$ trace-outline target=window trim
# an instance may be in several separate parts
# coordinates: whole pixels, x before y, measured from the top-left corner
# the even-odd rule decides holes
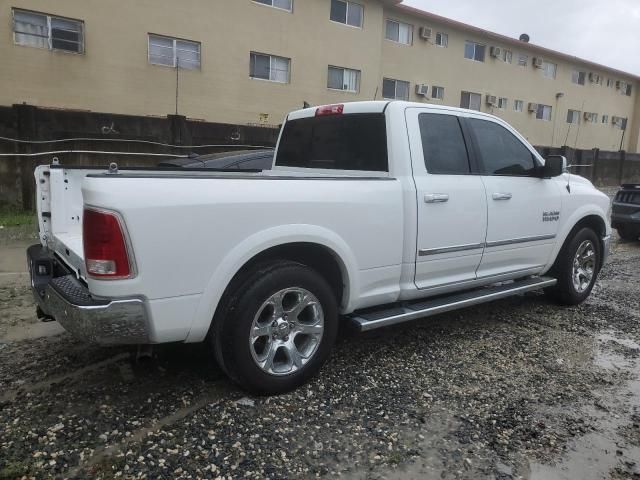
[[[581,118],[582,112],[577,110],[569,109],[568,108],[567,113],[566,123],[570,125],[579,125],[581,122]],[[575,122],[571,121],[570,123],[569,119],[569,115],[571,114],[572,116],[572,120],[576,117],[577,117],[577,121]]]
[[[431,87],[432,91],[431,99],[434,100],[440,100],[444,101],[444,97],[445,87],[437,86],[435,86],[435,85]],[[436,96],[433,94],[435,89],[439,89],[442,93],[442,96],[440,97]]]
[[[414,25],[401,21],[386,17],[385,20],[384,36],[385,40],[392,42],[399,45],[410,46],[414,45],[414,29],[415,31]],[[387,37],[387,23],[390,22],[395,23],[399,25],[406,25],[410,27],[410,34],[409,43],[399,42],[400,35],[399,33],[398,40],[394,40]]]
[[[276,6],[273,3],[274,0],[270,0],[272,4],[266,4],[261,2],[257,0],[252,0],[253,3],[259,5],[269,8],[272,8],[281,11],[289,13],[293,13],[293,6],[294,0],[291,0],[291,7],[288,9]]]
[[[182,38],[173,37],[165,35],[148,32],[147,34],[148,64],[156,66],[175,69],[177,67],[177,42],[179,41],[192,43],[198,45],[198,50],[199,60],[197,68],[187,68],[178,66],[182,70],[196,70],[201,71],[202,67],[202,43],[198,41],[190,40]],[[151,61],[151,36],[168,39],[172,41],[173,65],[168,65]]]
[[[436,32],[435,40],[434,42],[435,46],[442,48],[448,48],[448,33],[444,32]],[[437,40],[439,35],[441,39],[444,38],[447,40],[443,43],[438,43]]]
[[[327,88],[329,91],[340,92],[345,93],[356,94],[360,93],[361,79],[361,74],[362,74],[361,70],[329,64],[327,70]],[[331,68],[343,70],[343,86],[344,84],[344,75],[345,71],[349,71],[356,72],[357,78],[357,90],[352,90],[332,88],[328,86],[329,80],[329,72]]]
[[[555,80],[557,76],[557,74],[558,64],[552,62],[544,61],[543,60],[543,65],[542,70],[543,78]],[[547,66],[549,65],[553,65],[553,76],[551,76],[547,75]]]
[[[82,55],[86,54],[85,24],[84,20],[45,13],[38,11],[14,7],[11,7],[11,15],[12,25],[11,29],[13,40],[13,44],[17,46],[32,48],[37,48],[45,50],[61,52],[69,54]],[[80,27],[81,42],[77,42],[81,48],[79,51],[75,51],[53,47],[53,41],[51,23],[52,18],[77,23]],[[15,12],[23,12],[27,14],[38,15],[45,17],[47,26],[47,37],[31,34],[24,32],[16,32],[16,23]],[[46,38],[47,43],[47,47],[43,47],[21,44],[16,39],[16,33],[35,36],[42,38]]]
[[[482,94],[477,93],[464,90],[462,90],[461,93],[460,97],[461,99],[461,103],[460,108],[467,109],[467,110],[481,112],[482,106]],[[480,97],[479,106],[478,110],[473,109],[469,108],[471,107],[471,95],[476,95]],[[469,94],[469,107],[463,107],[462,104],[462,96],[465,94]]]
[[[480,63],[485,63],[487,51],[487,45],[471,40],[465,40],[464,51],[465,49],[463,58],[467,60],[469,60]],[[467,44],[472,44],[474,48],[474,51],[473,58],[470,58],[466,56],[466,50]],[[476,51],[478,46],[480,46],[484,48],[484,52],[482,60],[477,60],[476,57]]]
[[[387,77],[383,77],[382,98],[386,100],[391,100],[391,101],[395,100],[400,101],[409,101],[410,97],[411,83],[408,81],[400,80],[393,78]],[[384,97],[384,80],[395,82],[394,93],[394,98]],[[397,98],[397,86],[398,82],[402,82],[407,84],[407,99],[401,99]]]
[[[346,4],[345,23],[331,19],[331,2],[329,5],[329,21],[336,24],[353,28],[363,30],[364,26],[365,7],[361,3],[350,0],[336,0]],[[359,26],[352,25],[348,23],[349,11],[349,4],[356,4],[360,6],[362,10],[361,25]]]
[[[535,112],[536,116],[535,120],[540,120],[548,122],[551,122],[553,119],[553,106],[540,103],[538,103],[538,109],[543,108],[543,116],[540,118],[538,118],[538,111]],[[550,109],[549,118],[549,119],[544,118],[544,108],[546,107]]]
[[[586,85],[587,75],[586,71],[582,71],[575,69],[573,69],[571,75],[571,80],[572,84],[581,86],[585,86]],[[581,74],[583,80],[581,84],[580,82],[580,78]],[[574,75],[577,74],[577,77],[575,82],[574,80]]]
[[[287,85],[291,84],[292,63],[292,59],[287,57],[259,52],[255,51],[250,51],[249,62],[249,79],[273,83],[283,85]],[[269,79],[257,77],[251,75],[251,55],[257,55],[269,57],[270,61],[269,72]],[[284,59],[288,61],[288,66],[287,81],[283,82],[276,80],[271,80],[272,64],[274,58],[279,58]]]

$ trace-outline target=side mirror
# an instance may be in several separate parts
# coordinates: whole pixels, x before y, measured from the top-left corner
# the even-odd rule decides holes
[[[557,177],[563,174],[567,169],[567,161],[566,157],[559,155],[551,155],[546,158],[545,163],[541,170],[541,176],[544,178],[552,178]]]

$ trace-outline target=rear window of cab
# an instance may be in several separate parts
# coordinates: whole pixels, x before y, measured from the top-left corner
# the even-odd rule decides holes
[[[321,169],[388,172],[386,121],[383,113],[365,114],[327,115],[286,121],[278,148],[275,166]]]

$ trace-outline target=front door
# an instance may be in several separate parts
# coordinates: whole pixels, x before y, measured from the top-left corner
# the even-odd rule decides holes
[[[528,274],[538,271],[547,263],[555,245],[561,211],[561,187],[555,180],[540,178],[538,174],[541,164],[533,150],[511,130],[494,120],[483,118],[468,118],[467,124],[477,150],[485,188],[488,213],[488,224],[485,251],[478,272],[479,278],[505,274]]]
[[[407,115],[413,172],[417,195],[417,241],[415,283],[418,288],[423,289],[459,284],[476,279],[476,272],[482,257],[487,225],[487,210],[485,190],[480,176],[472,174],[468,151],[458,117],[445,111],[425,108],[409,108]]]

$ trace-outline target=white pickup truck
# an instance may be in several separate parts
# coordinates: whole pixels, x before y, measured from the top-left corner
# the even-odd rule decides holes
[[[329,356],[340,322],[348,322],[362,332],[541,288],[558,303],[579,304],[589,295],[609,248],[609,199],[585,179],[565,172],[566,161],[561,157],[542,158],[517,131],[499,118],[478,112],[425,104],[379,101],[312,107],[289,114],[282,128],[272,171],[227,173],[206,171],[92,169],[54,165],[37,167],[38,215],[41,243],[28,249],[33,288],[41,317],[54,318],[77,337],[102,344],[154,344],[168,342],[209,342],[221,367],[236,383],[253,392],[276,393],[293,389],[316,373]]]

